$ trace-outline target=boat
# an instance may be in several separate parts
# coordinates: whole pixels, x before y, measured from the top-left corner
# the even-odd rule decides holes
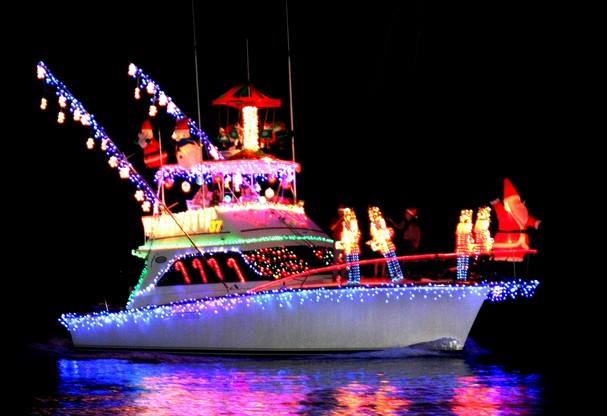
[[[85,314],[66,313],[60,317],[76,348],[157,350],[225,354],[304,354],[390,350],[421,345],[441,350],[462,350],[482,303],[533,295],[538,282],[521,280],[491,281],[467,279],[470,259],[499,254],[492,249],[486,211],[479,211],[476,224],[472,227],[472,213],[464,210],[458,226],[456,252],[398,257],[379,207],[370,208],[371,248],[382,255],[381,259],[359,260],[361,232],[353,209],[345,209],[342,239],[336,242],[306,215],[303,202],[297,199],[296,178],[302,167],[294,160],[281,159],[260,148],[257,109],[279,106],[281,101],[265,96],[248,83],[230,90],[215,103],[232,106],[242,113],[242,148],[220,150],[208,137],[142,69],[131,63],[128,74],[136,80],[135,97],[147,94],[150,99],[150,117],[163,110],[175,119],[176,163],[166,164],[167,157],[146,123],[140,134],[142,147],[150,146],[159,157],[147,157],[145,162],[157,167],[155,175],[156,189],[148,183],[106,133],[102,126],[42,61],[37,66],[37,75],[58,98],[58,123],[63,124],[68,116],[90,129],[86,147],[103,151],[110,166],[136,187],[135,197],[141,204],[145,242],[132,253],[145,262],[138,282],[123,309]],[[457,279],[412,281],[405,278],[401,265],[407,261],[457,259]],[[387,262],[390,278],[370,280],[360,276],[360,267],[375,262]],[[182,191],[186,201],[184,210],[176,213],[164,200],[169,191]],[[516,247],[509,252],[519,255],[533,253],[532,249]],[[336,262],[336,247],[345,253],[343,262]],[[46,110],[49,103],[44,97],[40,107]]]

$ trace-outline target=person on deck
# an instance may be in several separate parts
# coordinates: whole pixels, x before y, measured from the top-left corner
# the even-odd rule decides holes
[[[400,251],[402,255],[410,254],[414,254],[418,252],[421,238],[421,229],[418,222],[417,209],[415,208],[407,208],[403,214],[403,219],[397,223],[389,218],[387,220],[400,235],[400,242],[399,240]]]
[[[230,138],[223,127],[219,127],[219,135],[217,141],[219,146],[221,150],[227,150],[231,145]]]
[[[191,200],[190,205],[193,209],[205,208],[211,205],[212,198],[213,196],[211,192],[210,192],[206,183],[203,183],[199,190],[195,195],[193,199]]]
[[[403,213],[403,219],[397,223],[389,218],[387,220],[394,228],[396,234],[399,238],[396,244],[397,252],[398,256],[411,255],[418,253],[421,237],[421,229],[418,222],[417,209],[415,208],[407,208]],[[409,263],[406,266],[402,260],[400,263],[403,270],[410,278],[415,275],[415,263]]]
[[[241,148],[244,141],[244,130],[241,126],[239,122],[236,122],[231,128],[229,132],[229,139],[230,143],[229,150],[236,150]]]

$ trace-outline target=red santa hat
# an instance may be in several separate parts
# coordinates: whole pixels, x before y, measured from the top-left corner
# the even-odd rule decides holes
[[[141,126],[141,132],[149,134],[151,137],[153,134],[153,129],[152,125],[150,121],[146,119],[147,120],[144,120]]]
[[[189,118],[185,118],[177,120],[174,133],[177,135],[181,135],[183,137],[188,137],[190,131],[188,123],[189,123]]]
[[[145,119],[141,126],[140,131],[138,135],[138,143],[142,148],[146,148],[146,147],[150,141],[154,140],[153,129],[152,125],[149,120]]]
[[[504,178],[504,195],[503,200],[505,201],[508,197],[518,196],[518,193],[511,182],[508,178]]]

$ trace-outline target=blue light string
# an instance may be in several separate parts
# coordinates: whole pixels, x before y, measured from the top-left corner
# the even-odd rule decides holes
[[[426,301],[440,302],[444,299],[453,299],[465,301],[468,296],[484,296],[491,302],[501,302],[521,298],[532,298],[539,283],[536,279],[528,281],[519,279],[508,281],[496,281],[471,284],[437,284],[419,285],[415,284],[399,285],[389,284],[376,287],[361,286],[332,289],[323,288],[313,289],[285,289],[259,293],[246,293],[200,299],[189,299],[164,305],[150,305],[139,308],[123,310],[118,312],[103,312],[81,315],[71,313],[62,315],[58,321],[70,331],[92,331],[109,327],[119,327],[126,324],[148,323],[153,320],[179,319],[187,315],[220,314],[219,313],[233,310],[240,305],[265,308],[277,303],[281,307],[285,305],[297,306],[309,302],[318,302],[328,300],[339,303],[346,301],[363,302],[367,299],[382,296],[386,303],[402,299],[412,301],[420,298]]]
[[[359,254],[357,253],[354,253],[345,255],[346,263],[356,263],[349,266],[348,277],[348,284],[356,285],[360,284],[360,275]]]
[[[171,115],[176,121],[187,117],[183,112],[174,102],[172,98],[159,88],[159,84],[157,83],[140,68],[137,67],[136,71],[130,76],[138,81],[138,87],[144,90],[150,82],[156,87],[152,98],[152,102],[158,101],[159,97],[162,95],[166,96],[167,102],[167,113]],[[207,135],[196,123],[193,119],[189,118],[188,126],[191,134],[199,138],[204,144],[210,156],[217,160],[223,160],[224,158],[221,153],[210,141]],[[169,112],[168,103],[172,103],[174,107]]]
[[[395,282],[403,278],[403,273],[401,267],[399,263],[396,259],[396,255],[394,250],[390,250],[384,255],[387,260],[387,264],[390,277],[392,282]]]
[[[457,279],[460,280],[466,280],[468,276],[469,262],[469,256],[458,256],[457,259]]]
[[[87,111],[83,105],[68,89],[59,79],[54,76],[44,62],[40,61],[37,65],[44,70],[44,80],[45,84],[55,89],[55,93],[58,97],[62,96],[66,98],[66,102],[69,112],[73,114],[77,110],[80,112],[81,116],[89,118],[89,125],[84,127],[89,127],[92,131],[94,139],[99,142],[105,141],[107,147],[104,151],[109,158],[113,156],[117,159],[117,168],[129,168],[129,181],[135,185],[138,189],[143,191],[146,200],[153,204],[157,203],[157,198],[155,193],[146,181],[139,175],[123,153],[118,148],[92,114]]]

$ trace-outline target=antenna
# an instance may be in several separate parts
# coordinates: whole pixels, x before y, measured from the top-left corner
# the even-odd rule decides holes
[[[201,110],[199,92],[199,74],[198,67],[197,48],[197,44],[195,12],[195,5],[194,0],[192,0],[192,10],[193,32],[194,59],[195,63],[196,96],[197,106],[198,122],[198,126],[201,126]],[[204,159],[204,148],[202,135],[199,135],[199,140],[201,157],[201,161],[205,160]],[[202,170],[202,162],[200,165],[200,174],[203,182],[202,187],[203,200],[204,202],[206,197],[206,193],[204,185],[204,178]],[[203,202],[203,205],[206,209],[206,204]]]
[[[288,69],[289,96],[290,122],[291,139],[292,161],[295,162],[295,153],[294,130],[293,96],[292,91],[292,70],[291,61],[290,38],[289,22],[288,5],[288,0],[285,0],[286,23],[287,45]],[[295,204],[297,200],[296,173],[293,179],[293,198]]]
[[[197,108],[198,116],[198,126],[201,126],[201,111],[199,93],[199,73],[198,69],[197,46],[196,26],[195,17],[195,9],[194,0],[192,0],[192,11],[193,33],[194,60],[195,66],[196,93]],[[202,142],[201,145],[202,148]]]
[[[250,83],[250,70],[249,53],[248,38],[245,38],[246,55],[246,59],[247,77],[247,83]]]
[[[295,156],[294,133],[294,122],[293,105],[292,82],[292,72],[291,59],[290,40],[289,21],[288,4],[288,0],[285,0],[286,20],[287,42],[288,71],[289,95],[290,119],[291,140],[292,160],[295,163]]]

